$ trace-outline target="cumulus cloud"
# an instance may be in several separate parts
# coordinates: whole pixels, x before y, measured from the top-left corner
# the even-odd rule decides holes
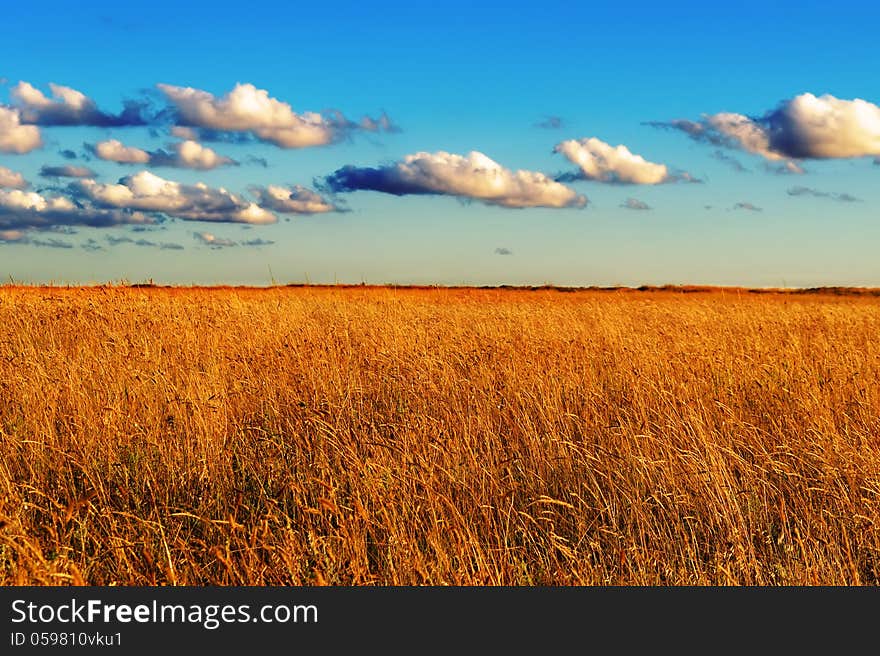
[[[880,155],[880,107],[863,99],[840,99],[828,94],[820,96],[806,93],[784,101],[776,108],[757,118],[728,112],[703,116],[699,122],[680,119],[666,122],[651,122],[650,125],[679,130],[696,140],[724,146],[738,148],[761,156],[771,161],[790,160],[855,158]]]
[[[172,126],[171,131],[172,136],[187,140],[197,140],[199,137],[197,130],[189,127],[179,126]]]
[[[596,138],[563,141],[555,146],[554,152],[560,153],[579,167],[580,171],[573,174],[564,174],[559,178],[568,181],[580,179],[592,180],[609,183],[638,184],[649,185],[693,179],[688,173],[672,174],[666,165],[653,163],[633,153],[624,145],[612,146]]]
[[[807,93],[783,103],[781,107],[767,117],[767,123],[773,148],[793,158],[854,158],[872,155],[880,155],[880,106],[861,99],[843,100],[827,94],[820,97]]]
[[[57,153],[65,159],[70,160],[74,160],[78,158],[78,154],[74,151],[69,149],[64,149],[66,150],[62,150]]]
[[[734,210],[743,210],[757,212],[763,211],[761,208],[749,202],[737,202],[733,207]]]
[[[159,83],[158,87],[174,105],[185,127],[202,127],[230,131],[244,131],[293,129],[314,120],[317,125],[323,124],[323,117],[317,115],[304,117],[294,113],[290,105],[269,96],[268,90],[258,89],[253,84],[238,84],[225,96],[217,98],[211,93],[190,87],[181,87]]]
[[[96,172],[87,167],[72,166],[68,165],[60,166],[51,166],[45,165],[41,167],[39,174],[41,177],[54,178],[64,177],[71,178],[93,178],[97,176]]]
[[[213,150],[195,141],[187,140],[171,145],[172,153],[167,153],[162,150],[150,153],[150,166],[164,166],[202,170],[209,170],[225,165],[238,165],[235,161],[230,158],[219,155]]]
[[[151,223],[155,220],[140,212],[118,209],[96,208],[62,195],[49,196],[40,193],[17,190],[7,191],[0,190],[0,229],[5,230],[47,229],[78,225],[94,227],[105,227],[123,224]]]
[[[85,144],[86,149],[93,153],[101,159],[114,162],[128,164],[145,164],[149,162],[151,156],[148,152],[138,148],[124,145],[119,140],[111,139],[93,145],[89,144]]]
[[[729,143],[734,143],[746,151],[760,155],[770,160],[778,160],[786,158],[782,154],[771,150],[770,137],[766,130],[760,125],[748,117],[738,113],[721,113],[705,118],[709,130],[713,130]]]
[[[510,208],[541,207],[584,207],[588,200],[568,187],[539,172],[521,170],[513,171],[505,168],[482,153],[474,151],[465,156],[440,151],[435,153],[421,152],[406,156],[402,161],[376,168],[365,168],[346,166],[325,177],[323,186],[334,192],[369,190],[396,195],[423,194],[447,195],[480,201],[486,204]]]
[[[105,184],[90,180],[77,182],[75,188],[80,196],[88,199],[97,206],[160,213],[183,220],[256,224],[274,223],[278,220],[274,215],[252,202],[247,201],[223,188],[212,188],[202,183],[188,185],[164,179],[148,171],[144,171],[123,178],[116,184]]]
[[[0,166],[0,188],[21,189],[25,189],[30,186],[21,173],[13,171],[8,168]]]
[[[496,255],[500,255],[505,256],[512,255],[513,253],[511,250],[505,247],[497,247],[494,252]]]
[[[23,154],[42,147],[43,143],[39,129],[34,125],[22,125],[20,113],[17,109],[0,106],[0,152]]]
[[[225,165],[238,165],[235,161],[230,158],[219,155],[212,149],[204,146],[195,141],[188,140],[170,145],[171,152],[160,149],[155,151],[147,151],[134,147],[126,146],[117,140],[111,139],[92,145],[86,143],[86,148],[102,159],[124,164],[144,164],[155,167],[166,167],[185,168],[199,170],[209,170]]]
[[[826,192],[803,186],[796,186],[788,189],[787,192],[789,196],[808,196],[826,198],[840,202],[861,202],[861,199],[855,197],[848,193],[844,193]]]
[[[198,241],[205,245],[215,248],[220,248],[237,246],[237,242],[228,239],[220,238],[209,232],[194,232],[193,237]]]
[[[257,204],[266,209],[282,213],[305,214],[313,214],[340,211],[338,207],[325,199],[319,194],[300,185],[293,186],[292,188],[274,185],[270,185],[266,187],[253,186],[250,190],[257,200]]]
[[[629,197],[621,205],[622,208],[641,211],[651,210],[652,208],[646,203],[637,199]]]
[[[244,246],[259,247],[263,246],[267,246],[275,244],[275,241],[271,240],[267,240],[259,238],[255,238],[257,239],[247,240],[240,243]]]
[[[14,104],[20,112],[23,123],[45,126],[71,126],[75,125],[104,127],[143,126],[149,122],[145,115],[146,105],[144,101],[125,100],[123,112],[115,115],[99,110],[95,102],[80,91],[64,86],[50,83],[51,98],[29,83],[22,81],[10,90]]]
[[[759,124],[744,115],[732,113],[721,113],[713,115],[704,115],[702,120],[698,122],[682,119],[677,119],[665,122],[655,121],[645,123],[656,128],[677,130],[683,132],[693,140],[730,148],[736,148],[760,155],[770,160],[776,161],[784,159],[783,155],[770,151],[769,137]]]
[[[249,133],[260,140],[284,148],[299,148],[324,145],[338,141],[354,130],[379,131],[398,131],[385,113],[377,119],[366,117],[359,122],[350,121],[337,111],[327,115],[314,112],[296,113],[289,104],[271,97],[266,89],[258,89],[255,85],[238,83],[226,96],[216,97],[208,92],[190,87],[182,87],[165,84],[156,85],[175,108],[177,128],[198,128],[215,131]]]

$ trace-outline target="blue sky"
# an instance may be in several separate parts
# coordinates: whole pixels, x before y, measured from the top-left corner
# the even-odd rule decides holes
[[[0,60],[0,168],[17,175],[0,194],[0,276],[29,282],[94,283],[124,280],[184,284],[298,282],[611,285],[704,284],[767,286],[880,285],[879,165],[880,103],[876,33],[880,11],[874,4],[805,2],[789,8],[754,2],[725,7],[702,3],[631,3],[620,5],[420,3],[262,3],[243,9],[207,3],[89,4],[50,3],[4,7]],[[273,116],[242,113],[222,103],[236,85],[248,85],[242,102],[264,91]],[[50,82],[83,93],[104,119],[71,113]],[[141,125],[111,125],[127,100],[144,100]],[[119,163],[120,151],[97,145],[113,141],[143,153],[135,164]],[[198,144],[201,166],[174,151],[186,140]],[[294,193],[283,205],[257,195],[271,186]],[[81,177],[53,177],[41,167],[85,167]],[[316,145],[301,145],[302,116],[319,132]],[[150,197],[156,182],[142,173],[179,185]],[[59,211],[35,210],[34,194],[57,205]],[[240,163],[213,166],[212,156]],[[22,82],[39,92],[43,99],[23,91]]]

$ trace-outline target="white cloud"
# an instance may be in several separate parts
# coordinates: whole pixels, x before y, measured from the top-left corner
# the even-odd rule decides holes
[[[540,207],[583,207],[588,200],[568,187],[539,172],[522,170],[512,171],[505,168],[482,153],[474,151],[465,156],[440,151],[435,153],[421,152],[406,156],[403,161],[379,168],[343,167],[325,178],[325,185],[333,191],[373,190],[396,195],[419,194],[442,194],[478,200],[488,204],[511,208]]]
[[[22,125],[20,115],[17,109],[0,106],[0,152],[23,154],[43,146],[40,130],[34,125]]]
[[[94,153],[100,158],[104,160],[128,164],[144,164],[150,161],[150,157],[149,153],[136,147],[126,146],[117,140],[112,139],[97,143],[94,148]]]
[[[99,110],[95,102],[78,90],[52,83],[48,84],[53,98],[47,97],[44,93],[27,82],[21,81],[10,91],[14,101],[20,111],[23,123],[47,126],[62,125],[82,125],[104,127],[145,125],[147,121],[143,114],[145,103],[141,101],[127,100],[123,111],[116,116]]]
[[[319,194],[302,186],[297,185],[291,188],[269,184],[267,187],[253,187],[251,191],[257,199],[257,203],[264,208],[282,213],[305,214],[312,214],[339,211],[338,207],[326,200]]]
[[[30,210],[38,212],[44,212],[53,210],[66,211],[75,209],[75,204],[68,198],[61,196],[47,198],[36,192],[27,192],[19,190],[13,190],[11,191],[0,191],[0,206],[7,210]]]
[[[217,98],[208,92],[190,87],[180,87],[164,84],[157,84],[159,88],[177,108],[182,118],[193,126],[224,130],[245,131],[261,128],[287,128],[295,123],[297,116],[288,104],[270,97],[267,90],[258,89],[252,84],[237,84],[234,89],[222,98]]]
[[[769,135],[765,129],[746,116],[734,113],[719,113],[705,118],[709,127],[736,143],[743,149],[749,152],[757,154],[771,160],[777,160],[784,159],[784,156],[771,150]]]
[[[672,175],[667,166],[651,162],[638,155],[634,154],[624,145],[612,146],[596,138],[568,140],[555,145],[554,151],[562,154],[580,168],[580,175],[570,176],[574,178],[581,177],[585,179],[609,183],[621,183],[653,185],[683,179],[692,180],[688,174]]]
[[[49,84],[52,94],[57,99],[53,101],[46,97],[43,93],[27,82],[22,81],[12,89],[12,95],[26,107],[36,109],[44,109],[59,105],[65,106],[72,111],[81,111],[86,107],[94,104],[82,93],[74,89],[52,83]]]
[[[748,117],[741,114],[731,113],[720,113],[705,117],[707,129],[716,133],[727,143],[731,143],[744,150],[761,156],[770,161],[779,162],[767,170],[782,174],[804,174],[803,168],[783,153],[774,151],[771,145],[770,134],[766,128]]]
[[[145,170],[134,175],[123,178],[116,184],[102,184],[90,179],[77,183],[81,194],[96,204],[102,206],[162,213],[185,220],[258,224],[273,223],[277,221],[276,216],[253,203],[247,201],[223,188],[212,188],[202,183],[187,185],[164,179]]]
[[[0,188],[24,189],[28,187],[29,183],[24,178],[22,174],[11,170],[8,168],[0,166]]]
[[[330,143],[336,139],[336,133],[320,114],[309,112],[299,117],[295,125],[287,128],[263,128],[254,130],[254,134],[260,139],[282,148],[292,149],[324,145]]]
[[[176,155],[174,160],[179,167],[203,170],[209,170],[224,165],[233,163],[232,159],[218,155],[213,149],[203,146],[195,141],[187,140],[173,145]]]
[[[880,155],[880,106],[862,99],[844,100],[828,94],[820,96],[804,93],[781,103],[779,107],[758,118],[727,112],[704,116],[700,122],[678,120],[650,125],[681,130],[696,140],[735,147],[757,154],[771,161],[782,161],[787,172],[802,172],[798,164],[790,160],[856,158]]]
[[[196,130],[192,128],[180,126],[173,126],[171,129],[171,135],[175,137],[188,140],[195,140],[198,138],[198,134]]]
[[[237,164],[234,160],[220,155],[210,148],[204,146],[197,142],[188,140],[170,145],[171,153],[164,150],[147,151],[134,147],[126,146],[117,140],[108,140],[99,143],[94,146],[88,146],[99,158],[109,161],[126,164],[145,164],[156,167],[164,166],[200,170],[209,170],[224,165]]]
[[[181,87],[164,84],[158,86],[179,112],[182,122],[190,126],[229,131],[251,131],[259,138],[285,148],[298,148],[328,144],[336,139],[336,132],[331,121],[320,114],[312,112],[296,114],[289,104],[270,97],[267,90],[259,89],[251,84],[238,84],[225,96],[218,98],[208,92],[190,87]]]
[[[102,227],[124,224],[134,224],[153,223],[154,220],[140,212],[122,211],[118,209],[110,209],[90,207],[62,195],[48,196],[35,192],[16,190],[7,191],[0,190],[0,230],[23,230],[33,228],[46,229],[56,227],[80,225]]]
[[[861,99],[843,100],[830,95],[816,96],[807,92],[787,102],[768,120],[771,140],[776,149],[797,158],[854,158],[880,155],[880,106]]]

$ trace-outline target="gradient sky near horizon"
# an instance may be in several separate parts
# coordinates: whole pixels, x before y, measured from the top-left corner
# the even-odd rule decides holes
[[[123,281],[180,284],[358,283],[592,285],[697,284],[764,286],[880,285],[880,57],[876,37],[880,8],[874,3],[799,2],[796,8],[749,1],[734,6],[684,2],[481,4],[451,3],[261,3],[243,8],[206,3],[16,3],[3,7],[0,53],[0,277],[31,283],[84,284]]]

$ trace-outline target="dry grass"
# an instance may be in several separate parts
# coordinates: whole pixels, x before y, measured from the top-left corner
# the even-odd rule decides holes
[[[876,584],[880,572],[880,298],[865,296],[647,292],[353,289],[66,289],[4,287],[0,300],[0,584],[78,584],[466,584]]]

